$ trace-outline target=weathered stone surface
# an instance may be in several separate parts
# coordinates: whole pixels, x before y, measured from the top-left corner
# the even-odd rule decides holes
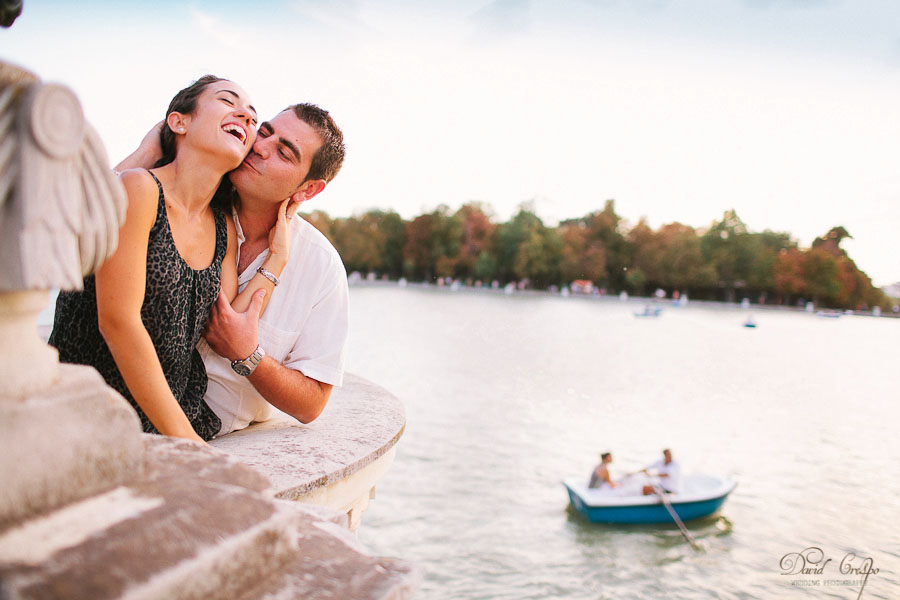
[[[169,477],[129,485],[67,507],[35,523],[25,523],[0,537],[0,573],[6,593],[13,598],[201,598],[216,594],[229,598],[257,580],[267,568],[281,568],[291,557],[296,544],[287,531],[297,532],[308,518],[293,507],[236,486],[192,480],[186,471],[181,477]],[[65,539],[54,538],[51,531],[41,534],[47,528],[68,533]],[[122,513],[122,519],[108,519],[113,508]]]
[[[143,476],[135,481],[13,526],[0,533],[0,597],[5,599],[84,598],[321,598],[374,599],[407,597],[418,584],[418,571],[406,562],[370,557],[347,530],[344,515],[272,497],[260,490],[271,490],[265,478],[231,457],[195,443],[156,436],[141,436],[147,452]]]
[[[402,403],[386,390],[358,376],[346,374],[343,387],[334,389],[326,409],[320,417],[310,424],[305,425],[282,413],[273,419],[212,440],[211,445],[225,451],[263,473],[270,479],[279,498],[300,499],[314,491],[345,479],[374,462],[393,448],[403,433],[405,425],[405,413]]]
[[[0,530],[17,520],[108,489],[140,475],[142,448],[139,420],[133,410],[119,394],[107,386],[95,370],[87,367],[63,364],[59,366],[60,378],[55,382],[47,382],[44,389],[27,397],[0,401],[0,438],[3,447],[0,460]]]
[[[203,445],[179,438],[145,434],[141,436],[143,440],[144,479],[150,481],[184,476],[187,471],[192,479],[234,485],[272,497],[274,493],[270,482],[265,476],[227,453]]]
[[[417,568],[404,561],[369,556],[342,527],[319,523],[299,539],[299,553],[302,559],[264,581],[257,587],[240,596],[238,600],[291,600],[295,599],[316,600],[340,600],[352,598],[365,598],[383,600],[397,600],[410,597],[420,584],[421,574]]]

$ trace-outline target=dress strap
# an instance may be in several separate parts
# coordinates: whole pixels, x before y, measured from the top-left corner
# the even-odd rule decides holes
[[[156,183],[158,190],[157,213],[153,229],[155,230],[160,227],[167,229],[169,228],[167,213],[165,206],[165,198],[162,185],[158,178],[147,168],[147,173],[153,178]]]
[[[157,177],[148,168],[147,172],[155,181],[158,187],[160,195],[162,196],[163,194],[163,189],[161,184]]]

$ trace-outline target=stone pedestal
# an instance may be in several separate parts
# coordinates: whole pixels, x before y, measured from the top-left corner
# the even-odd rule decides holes
[[[109,387],[93,368],[59,364],[55,350],[47,345],[37,334],[36,318],[47,299],[47,292],[0,292],[0,443],[2,454],[0,466],[0,527],[46,510],[111,488],[140,473],[141,463],[140,423],[134,411],[120,395]]]

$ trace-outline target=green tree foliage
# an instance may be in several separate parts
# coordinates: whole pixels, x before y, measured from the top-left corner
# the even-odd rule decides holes
[[[708,289],[714,286],[716,274],[712,265],[707,264],[704,260],[701,245],[701,240],[693,228],[679,223],[672,223],[661,227],[658,234],[661,240],[662,254],[660,260],[660,280],[657,286],[670,291],[680,291]]]
[[[840,291],[840,283],[838,279],[838,266],[837,261],[831,252],[827,249],[819,247],[811,249],[805,256],[801,267],[806,286],[807,292],[816,304],[826,303],[831,304]]]
[[[732,209],[703,231],[675,222],[653,229],[643,217],[630,229],[616,213],[614,201],[608,200],[601,209],[550,228],[536,215],[532,203],[524,203],[508,222],[495,224],[488,206],[472,201],[452,214],[446,205],[405,222],[396,212],[375,210],[345,219],[332,219],[320,210],[303,216],[327,236],[338,249],[348,270],[429,281],[442,276],[474,281],[525,282],[536,289],[568,284],[575,280],[589,280],[610,293],[626,290],[639,295],[658,288],[695,297],[733,301],[743,298],[789,305],[810,301],[827,307],[861,309],[878,306],[887,311],[892,303],[852,261],[840,244],[851,235],[839,225],[814,241],[810,249],[801,249],[788,233],[768,231],[752,232]]]
[[[375,272],[385,273],[392,277],[400,276],[402,266],[402,250],[405,234],[405,224],[400,216],[392,211],[373,210],[363,214],[345,219],[332,220],[326,215],[318,211],[307,216],[308,220],[328,237],[339,251],[348,271]]]
[[[450,215],[448,206],[442,205],[431,213],[419,216],[406,225],[406,241],[402,250],[404,274],[408,277],[421,280],[431,280],[437,277],[453,277],[456,273],[463,231],[461,219],[458,215]]]
[[[634,294],[640,295],[644,294],[647,280],[646,274],[639,268],[634,268],[627,271],[625,277],[627,288]]]
[[[331,243],[337,247],[333,232],[333,221],[328,214],[320,210],[317,210],[311,213],[301,215],[317,229],[328,238]]]
[[[560,265],[562,257],[562,242],[556,230],[546,227],[533,211],[533,207],[529,203],[525,203],[511,220],[498,228],[494,246],[498,257],[498,273],[501,278],[508,281],[517,280],[527,280],[535,287],[544,288],[558,283],[560,279]]]

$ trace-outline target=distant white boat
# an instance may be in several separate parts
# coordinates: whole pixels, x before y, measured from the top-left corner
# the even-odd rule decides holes
[[[658,305],[653,305],[647,304],[644,308],[642,312],[634,312],[635,317],[657,317],[661,314],[662,310],[662,306]]]

